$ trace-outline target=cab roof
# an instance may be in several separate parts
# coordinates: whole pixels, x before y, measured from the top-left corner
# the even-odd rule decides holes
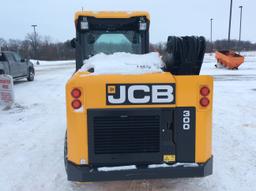
[[[75,24],[79,18],[79,17],[84,16],[99,18],[128,18],[144,16],[149,20],[150,20],[150,16],[148,12],[140,11],[129,12],[121,11],[102,11],[98,12],[88,11],[78,11],[80,12],[76,12],[75,17]]]

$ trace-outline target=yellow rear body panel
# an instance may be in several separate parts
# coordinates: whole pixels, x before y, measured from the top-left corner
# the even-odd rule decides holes
[[[209,76],[176,76],[176,107],[196,106],[196,162],[201,163],[205,162],[211,157],[212,153],[212,114],[213,82],[213,78]],[[200,107],[199,101],[201,98],[200,93],[200,88],[204,86],[208,86],[211,91],[209,96],[210,100],[210,105],[206,108]]]
[[[212,102],[213,82],[213,78],[208,76],[174,76],[167,72],[150,74],[134,75],[93,75],[87,72],[77,72],[68,82],[66,86],[67,121],[68,149],[68,160],[78,165],[83,161],[83,163],[88,164],[88,141],[87,118],[87,109],[133,108],[164,108],[187,107],[196,107],[196,163],[203,163],[210,159],[212,152],[212,138],[211,134],[212,130]],[[116,105],[114,106],[106,104],[106,84],[162,84],[165,83],[176,83],[176,104],[150,105]],[[79,88],[82,92],[82,96],[80,99],[83,105],[83,110],[74,111],[71,105],[73,99],[71,96],[71,92],[73,88]],[[203,86],[208,86],[212,92],[209,94],[210,104],[207,108],[202,108],[199,103],[200,98],[200,88]]]

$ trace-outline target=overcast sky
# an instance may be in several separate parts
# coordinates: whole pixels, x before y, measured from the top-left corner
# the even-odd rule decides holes
[[[50,36],[55,41],[64,41],[73,38],[75,34],[73,18],[75,12],[82,9],[95,11],[106,10],[139,10],[148,11],[151,15],[151,42],[166,41],[168,35],[202,35],[209,39],[210,33],[210,18],[214,18],[214,40],[219,39],[227,38],[229,9],[230,0],[125,0],[37,0],[0,0],[0,38],[11,39],[24,39],[25,35],[32,31],[31,24],[37,24],[39,34],[43,36]],[[239,32],[239,5],[244,5],[244,18],[242,39],[256,42],[256,0],[234,0],[233,11],[233,23],[231,37],[237,40]]]

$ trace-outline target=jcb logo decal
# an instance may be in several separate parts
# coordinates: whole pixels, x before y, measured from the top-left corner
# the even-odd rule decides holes
[[[150,84],[121,84],[108,84],[106,88],[107,90],[107,105],[120,105],[141,104],[175,104],[175,84],[154,84],[156,85]]]

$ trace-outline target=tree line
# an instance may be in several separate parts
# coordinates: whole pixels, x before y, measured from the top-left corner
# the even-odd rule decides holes
[[[23,58],[31,59],[46,60],[70,60],[75,59],[75,49],[71,47],[70,39],[64,42],[56,42],[52,41],[50,37],[42,37],[37,34],[31,33],[27,34],[24,40],[18,40],[12,39],[6,40],[0,37],[0,44],[1,50],[6,50],[18,52]],[[230,45],[228,44],[228,40],[217,40],[212,43],[207,40],[206,49],[207,54],[216,50],[225,50],[229,49],[237,51],[256,51],[256,44],[249,41],[243,41],[239,42],[236,40],[231,40]],[[165,52],[166,47],[166,43],[160,43],[156,44],[150,44],[150,51],[158,51],[161,53]]]
[[[221,40],[217,40],[211,43],[210,41],[206,41],[206,53],[211,53],[216,51],[217,50],[231,50],[239,52],[244,51],[256,51],[256,43],[253,43],[249,41],[243,41],[239,42],[238,40],[231,40],[230,43],[225,39]],[[162,54],[166,51],[166,43],[159,43],[157,44],[151,44],[151,50],[156,50]]]
[[[51,60],[71,60],[75,58],[75,52],[74,48],[71,47],[71,40],[68,40],[64,42],[53,42],[50,37],[42,37],[37,34],[31,33],[32,34],[27,34],[24,40],[20,40],[12,39],[6,40],[2,38],[0,38],[0,46],[2,51],[13,51],[17,52],[24,58],[31,59],[46,60],[50,61]]]

